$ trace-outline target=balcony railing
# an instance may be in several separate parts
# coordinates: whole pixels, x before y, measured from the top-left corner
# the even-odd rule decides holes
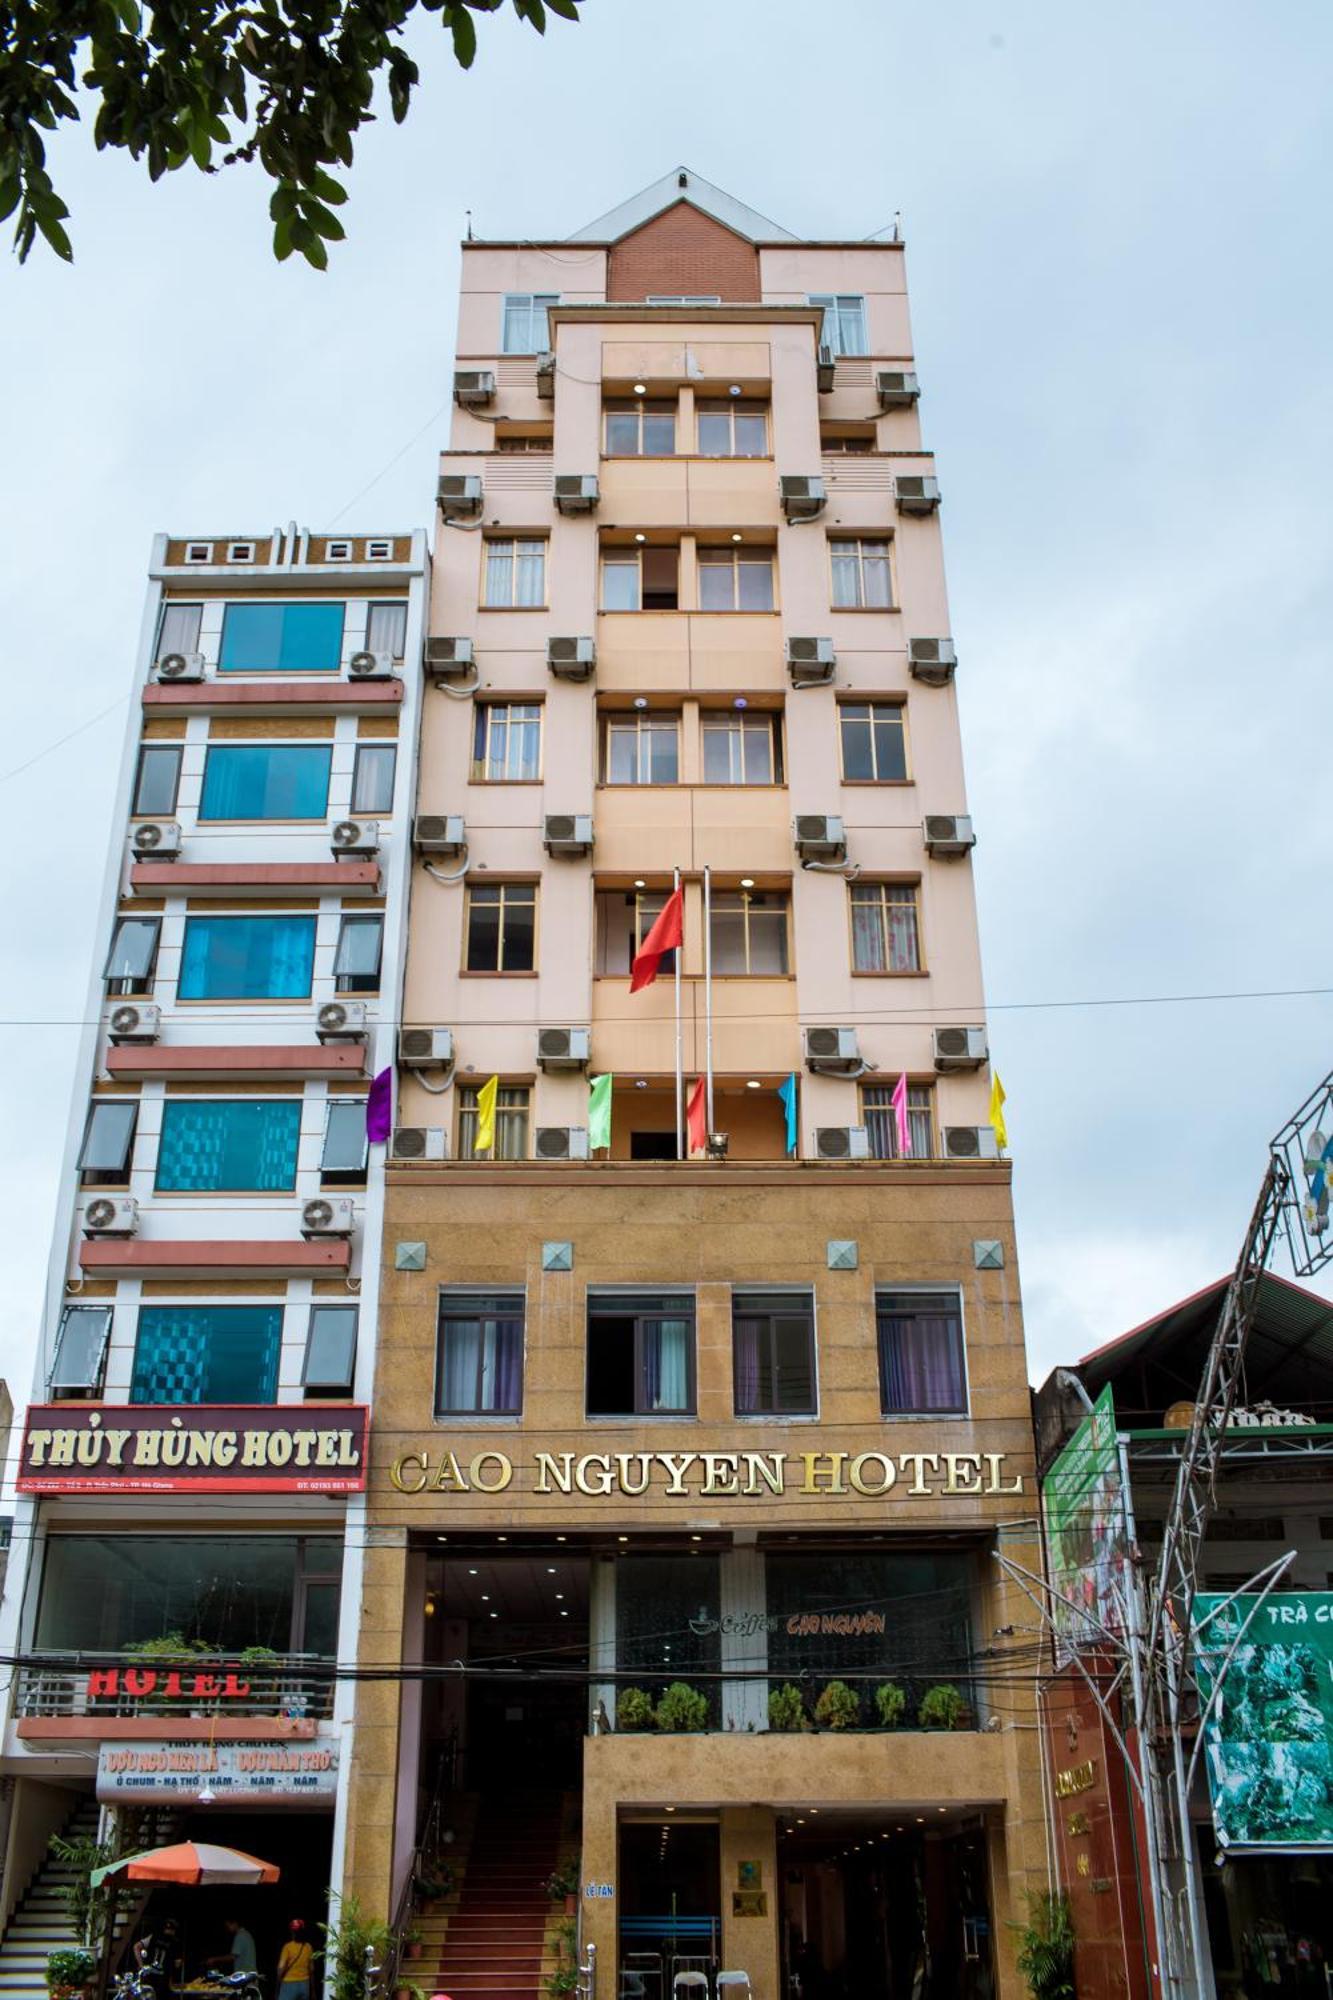
[[[148,1658],[144,1656],[50,1652],[18,1669],[16,1713],[21,1719],[86,1717],[92,1722],[124,1718],[179,1720],[233,1716],[322,1721],[332,1716],[334,1690],[334,1661],[318,1655],[283,1654],[271,1659],[246,1659],[243,1654]]]

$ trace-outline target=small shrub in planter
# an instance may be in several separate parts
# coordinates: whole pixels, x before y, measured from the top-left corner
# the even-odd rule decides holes
[[[658,1728],[667,1733],[701,1732],[707,1728],[709,1719],[709,1705],[705,1695],[684,1683],[675,1682],[666,1689],[657,1707],[656,1716]]]
[[[859,1719],[860,1703],[858,1695],[843,1681],[835,1680],[824,1687],[815,1704],[815,1718],[821,1727],[831,1730],[844,1730],[855,1726]]]
[[[622,1731],[641,1731],[650,1728],[654,1720],[654,1710],[651,1698],[643,1689],[628,1686],[620,1691],[617,1699],[616,1712],[617,1728]]]
[[[937,1684],[929,1689],[922,1698],[918,1711],[918,1722],[923,1729],[953,1730],[958,1728],[966,1711],[967,1705],[959,1690],[951,1684]]]
[[[905,1690],[896,1682],[886,1682],[876,1687],[874,1697],[875,1705],[880,1725],[887,1730],[900,1727],[906,1711],[907,1699]]]
[[[80,1993],[92,1983],[97,1971],[97,1963],[92,1953],[84,1948],[66,1948],[51,1952],[48,1956],[45,1975],[47,1985],[52,1995]]]
[[[1073,1965],[1075,1939],[1069,1899],[1065,1895],[1042,1894],[1029,1899],[1029,1914],[1027,1923],[1011,1925],[1019,1934],[1016,1964],[1035,2000],[1075,2000]]]
[[[805,1721],[804,1706],[800,1692],[793,1684],[787,1683],[771,1690],[768,1697],[768,1716],[770,1729],[775,1731],[794,1732],[802,1729]]]

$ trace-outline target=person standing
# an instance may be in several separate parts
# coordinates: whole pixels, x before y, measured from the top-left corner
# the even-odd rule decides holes
[[[311,1946],[305,1936],[305,1926],[301,1918],[291,1920],[288,1937],[281,1947],[277,1967],[278,2000],[310,2000],[313,1955]]]

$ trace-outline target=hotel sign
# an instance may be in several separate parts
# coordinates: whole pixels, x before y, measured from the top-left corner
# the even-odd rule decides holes
[[[363,1406],[301,1404],[289,1406],[123,1406],[60,1403],[33,1406],[28,1414],[17,1478],[19,1491],[42,1494],[306,1492],[332,1494],[360,1491],[365,1488],[369,1411]]]
[[[99,1753],[96,1786],[96,1798],[104,1803],[198,1803],[206,1792],[218,1803],[277,1802],[291,1804],[327,1804],[335,1798],[338,1772],[338,1743],[330,1739],[298,1744],[239,1743],[183,1744],[148,1742],[131,1744],[103,1743]]]
[[[425,1447],[399,1454],[389,1466],[389,1480],[400,1494],[499,1494],[515,1486],[537,1495],[583,1497],[745,1498],[792,1495],[884,1497],[1017,1495],[1025,1491],[1022,1474],[1008,1475],[1005,1454],[964,1452],[733,1451],[535,1452],[531,1465],[516,1465],[507,1454],[490,1448],[471,1454]]]

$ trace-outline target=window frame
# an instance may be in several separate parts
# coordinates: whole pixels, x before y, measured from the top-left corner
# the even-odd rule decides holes
[[[876,1351],[881,1421],[939,1421],[944,1418],[967,1419],[971,1416],[964,1301],[961,1288],[909,1284],[876,1286],[874,1292],[874,1309],[876,1325]],[[955,1310],[954,1353],[961,1400],[948,1406],[914,1409],[894,1409],[889,1407],[889,1385],[883,1321],[889,1316],[884,1303],[888,1300],[951,1300]],[[907,1317],[901,1308],[898,1316]]]
[[[731,1297],[732,1316],[733,1416],[738,1420],[784,1421],[818,1418],[820,1411],[818,1368],[817,1305],[813,1288],[794,1288],[789,1295],[779,1288],[733,1286]],[[781,1318],[800,1318],[806,1318],[809,1392],[808,1408],[782,1408],[777,1398],[778,1374],[776,1322]],[[767,1322],[770,1347],[769,1366],[774,1395],[772,1407],[741,1408],[740,1353],[736,1336],[738,1320]],[[742,1302],[747,1299],[766,1301],[762,1309],[744,1310]],[[790,1296],[791,1310],[785,1310],[775,1302]]]
[[[438,1298],[435,1343],[435,1379],[433,1387],[433,1410],[435,1418],[510,1419],[523,1416],[527,1349],[526,1294],[523,1288],[486,1290],[479,1287],[442,1287]],[[477,1357],[477,1380],[479,1392],[484,1380],[485,1358],[484,1324],[511,1324],[518,1321],[517,1394],[514,1402],[487,1408],[479,1399],[473,1405],[457,1407],[444,1401],[446,1328],[449,1324],[477,1322],[480,1332]],[[480,1308],[485,1304],[516,1306],[518,1310],[466,1311],[457,1308],[471,1305]]]
[[[461,973],[466,976],[495,977],[535,977],[539,958],[538,926],[539,884],[535,878],[511,880],[465,882],[465,897]],[[499,891],[498,907],[500,912],[496,946],[497,964],[493,967],[480,967],[469,964],[472,946],[472,915],[478,893]],[[530,902],[532,913],[531,936],[531,965],[507,969],[504,963],[507,904],[512,899],[516,907]]]
[[[677,456],[679,413],[678,401],[661,398],[616,398],[605,399],[602,408],[602,456],[608,458],[656,459]],[[611,419],[636,417],[636,444],[633,450],[611,449]],[[659,422],[670,421],[670,446],[665,450],[645,448],[646,421],[649,417]]]
[[[544,611],[548,609],[549,575],[549,533],[482,536],[479,609],[518,612]],[[519,603],[516,596],[521,556],[530,558],[539,551],[541,564],[541,590],[539,599],[531,604]],[[493,550],[508,548],[509,597],[491,597]]]
[[[544,703],[538,699],[524,700],[503,695],[497,699],[474,702],[473,740],[469,769],[469,783],[493,784],[539,784],[543,778]],[[494,751],[493,734],[496,720],[503,716],[504,751],[506,763],[520,728],[525,732],[535,724],[536,742],[534,768],[522,775],[512,775],[507,769],[496,773],[490,769]],[[478,756],[478,741],[482,752]]]
[[[838,729],[840,782],[845,785],[867,786],[910,785],[914,783],[908,729],[908,704],[904,698],[858,697],[838,700]],[[876,768],[879,760],[878,712],[896,717],[901,753],[902,773],[882,776],[877,768],[868,777],[849,776],[845,727],[847,720],[862,721],[869,732],[870,762]],[[868,711],[863,719],[849,714],[858,708]]]
[[[201,651],[201,638],[203,603],[169,598],[164,600],[160,608],[153,656],[155,661],[177,652],[187,655]],[[193,614],[193,634],[189,644],[166,644],[165,633],[169,619],[180,614]]]
[[[79,1183],[84,1187],[124,1187],[130,1184],[140,1104],[140,1097],[94,1097],[89,1106],[78,1156]],[[103,1150],[108,1157],[100,1164],[88,1160],[89,1152]],[[109,1128],[105,1137],[95,1148],[98,1126]]]
[[[697,1350],[698,1342],[697,1297],[693,1290],[677,1294],[657,1288],[589,1287],[585,1296],[584,1319],[585,1372],[584,1389],[584,1415],[587,1422],[646,1421],[670,1420],[698,1416]],[[591,1378],[590,1324],[595,1317],[633,1319],[635,1406],[632,1411],[593,1411],[590,1406]],[[686,1401],[669,1409],[646,1407],[645,1332],[651,1325],[687,1318],[686,1369]],[[688,1297],[688,1313],[661,1310],[662,1303],[673,1296]],[[655,1304],[659,1310],[635,1310],[636,1302],[646,1308]],[[598,1301],[606,1302],[603,1311],[597,1311]]]
[[[594,971],[594,978],[613,978],[628,979],[631,975],[633,959],[642,948],[644,940],[673,892],[670,886],[627,890],[605,887],[596,889],[594,899],[594,968],[601,966],[610,955],[608,948],[612,941],[606,929],[613,902],[618,902],[627,910],[632,904],[632,914],[625,933],[628,950],[624,971]],[[674,976],[675,947],[663,953],[659,973]]]
[[[340,674],[347,627],[347,602],[340,598],[321,597],[270,600],[264,599],[233,600],[224,604],[222,625],[218,641],[217,671],[220,677],[268,674],[303,678],[308,675],[331,677]],[[228,622],[235,614],[258,610],[283,612],[316,610],[329,611],[338,610],[340,620],[337,646],[331,660],[314,666],[284,664],[282,660],[261,666],[238,666],[226,664]],[[285,644],[285,631],[280,638],[279,651]]]
[[[311,826],[327,821],[332,783],[333,741],[286,741],[266,738],[246,741],[224,740],[208,743],[205,747],[196,820],[201,825],[288,825]],[[324,757],[323,803],[320,811],[298,815],[286,813],[253,813],[226,815],[205,811],[210,768],[215,758],[275,751],[313,753]]]
[[[352,1097],[329,1096],[325,1103],[325,1120],[321,1139],[319,1172],[321,1187],[359,1187],[365,1185],[368,1177],[369,1143],[366,1134],[366,1100],[364,1096]],[[328,1156],[335,1123],[351,1124],[353,1116],[359,1120],[362,1141],[360,1164],[356,1167],[328,1165]]]
[[[675,308],[706,307],[719,306],[722,302],[721,295],[648,295],[643,302],[646,306]]]
[[[538,355],[551,350],[549,321],[547,317],[550,308],[560,304],[560,295],[529,292],[505,292],[502,296],[499,352],[503,355]],[[529,343],[540,325],[546,337],[541,344],[512,344],[510,338],[510,312],[516,315],[521,312],[527,315],[526,335]]]
[[[868,319],[866,309],[866,294],[812,294],[807,296],[807,304],[821,308],[823,313],[819,333],[818,346],[830,348],[835,359],[866,358],[870,353]],[[844,313],[853,321],[859,319],[859,345],[843,345]]]
[[[640,544],[603,544],[599,551],[598,592],[598,615],[624,615],[628,613],[663,612],[675,615],[681,610],[680,595],[681,550],[678,541]],[[647,554],[670,550],[675,560],[675,602],[671,604],[645,604],[644,559]],[[608,568],[635,570],[635,604],[615,607],[607,603],[606,581]],[[664,594],[659,588],[654,587],[654,595]]]
[[[215,1004],[220,1001],[297,1003],[309,1000],[313,991],[318,917],[315,911],[292,911],[282,915],[238,910],[195,910],[187,913],[181,935],[179,967],[177,975],[177,999],[184,1005]],[[304,992],[280,994],[244,994],[210,992],[186,995],[181,992],[181,982],[185,968],[187,947],[192,925],[226,923],[232,922],[269,925],[298,922],[308,925],[310,976]]]
[[[65,1302],[61,1311],[46,1382],[47,1393],[53,1400],[80,1395],[96,1399],[102,1391],[114,1320],[114,1301]],[[101,1328],[87,1334],[89,1364],[82,1372],[85,1379],[74,1381],[59,1381],[69,1323],[85,1316],[101,1316]]]
[[[683,712],[673,709],[608,709],[600,711],[600,785],[616,789],[677,788],[681,783]],[[633,757],[636,776],[612,777],[612,738],[627,738],[633,735]],[[654,738],[667,738],[669,726],[674,745],[674,777],[663,778],[652,775]],[[646,758],[649,775],[642,775]]]
[[[339,1301],[316,1299],[311,1301],[308,1314],[302,1366],[301,1383],[307,1400],[320,1396],[327,1396],[339,1401],[354,1396],[357,1353],[359,1338],[359,1307]],[[345,1375],[345,1386],[340,1382],[335,1388],[328,1373],[315,1371],[312,1364],[317,1338],[317,1322],[320,1318],[334,1316],[351,1321],[350,1353]]]
[[[148,740],[141,742],[137,760],[130,818],[169,818],[176,812],[178,800],[184,745],[180,739],[170,741],[158,741]],[[174,762],[174,773],[170,784],[168,801],[163,804],[149,804],[144,801],[146,766],[149,759],[159,759],[166,763]]]
[[[398,746],[396,741],[361,740],[356,744],[349,801],[350,813],[355,816],[379,817],[393,812],[397,774]],[[388,758],[389,784],[384,802],[364,803],[358,794],[362,781],[363,769],[373,768],[375,760]]]
[[[161,946],[162,916],[119,911],[116,918],[102,974],[102,979],[109,997],[137,996],[152,993],[155,985],[158,954]],[[151,933],[151,946],[146,954],[143,973],[113,974],[110,969],[116,954],[117,943],[122,931],[131,926],[142,926]]]
[[[184,1299],[172,1300],[142,1299],[134,1311],[134,1328],[127,1402],[136,1408],[201,1408],[220,1399],[211,1395],[194,1402],[183,1398],[137,1397],[134,1392],[139,1379],[140,1344],[143,1337],[145,1316],[189,1315],[250,1313],[276,1316],[276,1328],[270,1327],[262,1337],[273,1345],[268,1394],[243,1398],[231,1395],[222,1402],[240,1407],[269,1407],[277,1402],[280,1388],[283,1339],[286,1329],[286,1302],[276,1299]],[[213,1327],[208,1336],[209,1343],[230,1329]],[[222,1351],[230,1344],[224,1340]]]
[[[700,544],[696,550],[696,578],[697,610],[706,615],[767,615],[779,611],[776,551],[770,544],[733,545]],[[764,605],[749,605],[741,603],[741,571],[746,568],[767,570],[769,602]],[[703,578],[705,570],[719,575],[729,569],[731,577],[731,603],[727,605],[708,604],[704,601]]]
[[[915,977],[927,972],[923,935],[920,883],[918,879],[888,878],[861,878],[848,884],[849,964],[853,977]],[[878,905],[882,954],[886,962],[883,967],[860,966],[857,961],[857,931],[855,912],[858,907],[870,907],[865,892],[872,889],[879,892]],[[908,890],[914,914],[913,930],[915,965],[895,967],[890,964],[892,931],[887,912],[896,903],[905,907],[908,898],[894,898],[886,892],[894,890]]]
[[[406,643],[408,603],[406,597],[371,601],[366,608],[366,626],[365,649],[373,652],[388,651],[396,663],[406,658]],[[391,612],[397,614],[401,643],[389,646],[376,645],[373,632],[376,615]]]
[[[895,538],[891,533],[864,535],[839,533],[828,535],[830,609],[835,612],[866,612],[882,614],[898,610],[895,569]],[[856,602],[848,603],[839,600],[836,587],[835,551],[850,549],[856,551]],[[882,603],[868,601],[866,590],[866,549],[885,550],[884,556],[872,555],[869,560],[874,563],[883,562],[888,591],[887,601]]]
[[[862,1081],[859,1087],[860,1122],[866,1127],[870,1142],[872,1159],[896,1162],[904,1158],[913,1161],[938,1159],[938,1130],[936,1122],[936,1093],[933,1083],[913,1083],[909,1072],[907,1096],[909,1136],[913,1138],[913,1152],[906,1157],[897,1151],[896,1121],[889,1101],[898,1080],[871,1079]],[[917,1149],[915,1142],[914,1119],[926,1121],[928,1145],[924,1152]],[[866,1102],[870,1091],[882,1094],[885,1101],[881,1104]],[[881,1132],[885,1135],[885,1144],[882,1148],[877,1142]]]
[[[239,1096],[220,1098],[169,1097],[163,1102],[154,1169],[154,1196],[194,1199],[208,1195],[230,1196],[239,1194],[280,1199],[291,1196],[298,1187],[303,1119],[305,1100],[303,1095],[249,1098]],[[222,1182],[200,1186],[162,1185],[164,1143],[172,1118],[206,1106],[216,1112],[228,1107],[261,1106],[268,1111],[280,1106],[296,1109],[296,1120],[291,1127],[290,1180],[274,1186],[261,1186],[252,1181],[236,1185]]]
[[[384,929],[384,912],[342,911],[340,915],[338,936],[335,944],[334,961],[334,992],[340,995],[377,994],[381,988]],[[378,939],[375,957],[374,973],[339,971],[339,964],[343,954],[344,939],[356,931],[368,932],[373,925]]]
[[[781,710],[702,708],[699,716],[701,785],[729,789],[786,787]],[[746,774],[746,738],[767,735],[770,776],[753,779]],[[708,745],[709,737],[723,737],[727,743],[729,769],[741,764],[741,776],[722,778],[708,775]]]
[[[711,918],[740,916],[745,964],[743,970],[717,971],[717,941],[710,924],[710,950],[714,978],[757,978],[786,979],[791,977],[791,897],[788,891],[719,888],[714,887],[711,897]],[[753,964],[754,952],[751,924],[756,904],[760,915],[769,918],[781,914],[781,957],[785,962],[780,970],[756,969]],[[739,908],[731,908],[725,899],[738,899]],[[768,898],[780,899],[780,911],[770,902]],[[761,938],[769,934],[765,928],[754,934]]]
[[[705,459],[755,461],[772,458],[771,402],[737,397],[724,400],[703,399],[695,402],[695,455]],[[742,451],[737,448],[737,417],[760,421],[763,433],[763,449],[756,451]],[[721,417],[727,418],[728,449],[720,451],[705,449],[703,438],[703,419]]]
[[[495,1127],[496,1146],[489,1153],[479,1154],[475,1151],[475,1137],[478,1114],[476,1100],[482,1084],[459,1084],[456,1100],[456,1157],[461,1160],[491,1162],[525,1160],[531,1157],[532,1113],[532,1084],[528,1081],[502,1082],[498,1084]],[[514,1150],[516,1138],[521,1139],[521,1146]]]

